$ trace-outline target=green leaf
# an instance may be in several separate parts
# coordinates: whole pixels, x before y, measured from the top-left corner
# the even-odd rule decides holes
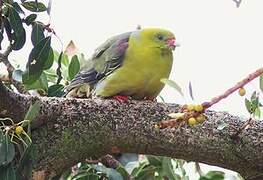
[[[22,82],[22,79],[23,71],[19,69],[15,70],[14,70],[12,74],[12,79],[16,80],[14,81]]]
[[[52,83],[56,83],[56,80],[57,76],[55,70],[51,69],[46,70],[44,71],[47,77],[48,81],[48,82]]]
[[[17,34],[15,33],[16,38],[13,44],[13,50],[19,50],[24,46],[26,39],[26,34],[24,29],[23,27],[22,32],[21,34]]]
[[[0,179],[3,180],[14,180],[18,179],[16,177],[16,173],[14,168],[11,164],[5,167],[0,167],[0,173],[1,171],[0,175]]]
[[[42,71],[40,71],[34,74],[31,73],[30,75],[29,70],[25,70],[27,71],[23,72],[22,79],[23,84],[27,85],[32,84],[38,80],[42,73]]]
[[[95,174],[86,172],[82,172],[77,174],[71,178],[69,179],[76,180],[99,180],[99,176]]]
[[[51,86],[48,88],[48,96],[51,97],[60,97],[64,94],[63,93],[64,86],[60,84],[56,84]]]
[[[58,60],[58,66],[56,70],[57,78],[58,76],[57,83],[58,85],[62,79],[61,66],[63,53],[62,51],[59,56],[57,62]]]
[[[21,8],[20,5],[16,2],[15,1],[12,5],[17,12],[22,14],[26,14],[25,13]]]
[[[46,61],[44,65],[44,68],[42,69],[46,70],[51,68],[54,62],[54,55],[53,50],[54,49],[50,48],[48,59]]]
[[[247,110],[251,115],[253,113],[251,107],[251,103],[246,97],[245,99],[245,105]]]
[[[160,80],[162,81],[160,82],[164,82],[163,83],[168,85],[173,88],[181,94],[181,96],[185,96],[184,95],[180,86],[175,82],[171,80],[164,78]]]
[[[136,168],[137,170],[140,165],[140,162],[138,161],[131,161],[133,162],[128,162],[125,166],[125,170],[130,174],[132,174],[132,171],[133,173]]]
[[[261,74],[260,79],[260,88],[263,93],[263,74]]]
[[[14,146],[11,142],[9,136],[10,135],[5,135],[1,129],[0,130],[0,153],[1,151],[0,156],[0,167],[4,166],[8,164],[14,159],[15,155],[15,150]]]
[[[68,67],[69,65],[69,59],[68,54],[67,56],[64,52],[62,55],[62,57],[61,61],[64,66]]]
[[[255,112],[258,107],[259,109],[259,104],[260,106],[259,101],[259,96],[257,92],[255,91],[254,91],[251,96],[250,105],[250,110],[251,114],[255,115]]]
[[[42,3],[41,2],[31,1],[25,1],[27,2],[23,2],[22,5],[23,7],[32,12],[43,12],[47,10],[46,6]]]
[[[23,25],[22,26],[22,21],[17,11],[11,6],[9,6],[9,15],[8,13],[9,17],[8,15],[9,19],[11,28],[13,29],[15,33],[20,34],[22,33]]]
[[[22,21],[17,11],[11,6],[9,8],[9,14],[8,16],[10,24],[11,29],[13,29],[15,37],[13,38],[14,42],[12,45],[13,50],[17,50],[21,49],[24,45],[25,43],[26,35],[25,30],[22,24]]]
[[[142,171],[145,167],[149,165],[149,163],[145,161],[143,162],[129,162],[128,165],[127,163],[125,167],[128,172],[132,171],[131,172],[130,174],[135,177],[141,172],[139,171]]]
[[[140,171],[139,172],[135,177],[136,180],[151,180],[155,178],[155,174],[154,176],[156,169],[156,167],[151,165],[146,167]]]
[[[255,109],[254,116],[257,116],[255,117],[261,118],[261,111],[259,107]]]
[[[162,161],[163,157],[161,156],[147,155],[146,156],[147,160],[148,159],[150,165],[152,165],[156,167],[159,166],[161,167],[162,165]]]
[[[45,91],[46,93],[48,90],[48,81],[45,73],[43,72],[41,75],[34,83],[30,84],[25,84],[26,89],[29,90],[41,89]]]
[[[16,169],[17,175],[17,177],[27,177],[29,180],[32,176],[33,164],[32,165],[33,150],[32,146],[30,143],[29,147],[26,148],[23,152],[19,161],[18,165]]]
[[[171,162],[171,158],[167,157],[164,157],[162,161],[162,170],[165,176],[166,176],[171,180],[177,180],[182,179],[176,174],[175,173]]]
[[[122,175],[123,179],[129,179],[129,174],[126,170],[122,165],[119,165],[116,169],[116,171],[120,173]]]
[[[9,41],[11,42],[12,40],[12,35],[11,31],[12,31],[9,20],[6,18],[3,19],[4,23],[4,28]]]
[[[25,18],[25,23],[28,25],[32,24],[35,20],[36,20],[37,16],[36,14],[31,14]]]
[[[40,101],[36,100],[38,101],[33,102],[35,103],[31,105],[28,110],[26,114],[24,119],[27,120],[31,121],[29,123],[33,121],[38,115],[40,111],[41,105]],[[24,123],[23,126],[25,125]]]
[[[34,47],[35,46],[41,41],[41,40],[45,38],[44,33],[44,29],[42,24],[38,23],[34,23],[32,26],[31,41]]]
[[[205,175],[200,177],[199,180],[224,180],[224,174],[226,173],[219,171],[210,171]]]
[[[49,53],[46,53],[50,51],[50,49],[51,37],[49,36],[40,41],[31,51],[27,64],[27,70],[23,75],[23,83],[27,84],[32,83],[38,79],[42,73],[45,64],[49,56]]]

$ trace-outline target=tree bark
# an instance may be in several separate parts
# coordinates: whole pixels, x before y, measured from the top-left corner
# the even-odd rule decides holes
[[[158,130],[154,126],[155,124],[166,118],[169,113],[173,112],[177,112],[180,106],[175,104],[167,104],[148,101],[130,101],[127,103],[119,103],[113,100],[56,98],[40,97],[17,94],[9,90],[0,82],[0,116],[10,117],[17,122],[21,121],[31,103],[37,100],[41,101],[41,110],[37,118],[33,122],[33,128],[32,137],[34,150],[33,167],[35,175],[43,174],[47,177],[51,177],[60,173],[78,162],[90,157],[97,158],[109,153],[114,149],[123,152],[147,154],[166,156],[209,164],[233,170],[240,173],[244,178],[252,180],[259,179],[263,179],[263,121],[252,121],[250,127],[243,130],[236,138],[232,138],[233,130],[241,127],[246,119],[231,115],[225,112],[206,111],[207,120],[203,123],[199,125],[193,126],[184,125],[180,127],[170,127]],[[225,122],[228,126],[222,130],[218,129],[218,126]]]

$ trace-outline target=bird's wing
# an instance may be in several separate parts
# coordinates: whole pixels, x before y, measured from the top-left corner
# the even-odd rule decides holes
[[[85,67],[80,71],[66,88],[67,92],[71,91],[74,88],[79,86],[83,84],[89,84],[89,86],[93,87],[98,81],[110,74],[115,70],[121,66],[123,62],[125,52],[128,46],[128,44],[129,38],[132,32],[126,32],[128,33],[121,34],[113,37],[108,40],[96,49],[94,54],[92,56],[88,63],[90,67]]]

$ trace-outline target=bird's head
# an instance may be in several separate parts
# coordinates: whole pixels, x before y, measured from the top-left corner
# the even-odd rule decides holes
[[[174,48],[180,45],[178,43],[177,45],[176,39],[173,33],[169,31],[164,29],[154,28],[144,28],[146,29],[139,30],[138,35],[139,33],[140,38],[144,43],[149,45],[152,47],[161,48],[159,49],[167,50],[171,50],[169,51],[176,49]]]

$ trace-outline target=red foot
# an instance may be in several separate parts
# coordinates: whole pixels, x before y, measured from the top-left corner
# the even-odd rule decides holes
[[[113,99],[117,100],[118,102],[123,103],[128,102],[129,98],[130,97],[126,96],[116,95],[117,96],[113,96]]]

